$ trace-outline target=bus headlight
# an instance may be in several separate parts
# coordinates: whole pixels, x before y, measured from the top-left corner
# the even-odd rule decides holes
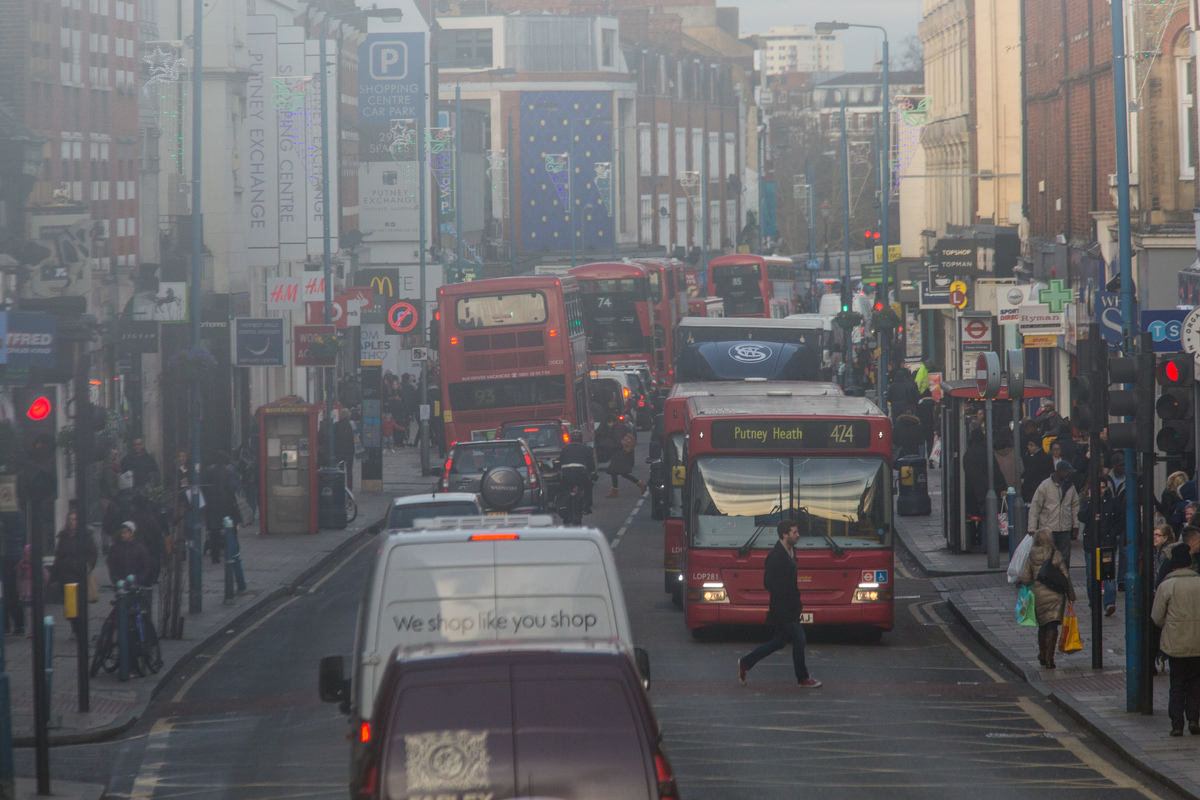
[[[877,583],[860,583],[854,593],[852,602],[857,603],[863,603],[889,601],[892,599],[892,592],[890,588],[886,587],[882,587]]]
[[[729,602],[726,590],[722,582],[716,582],[714,583],[705,583],[700,587],[689,587],[687,590],[687,600],[694,602],[723,603]]]

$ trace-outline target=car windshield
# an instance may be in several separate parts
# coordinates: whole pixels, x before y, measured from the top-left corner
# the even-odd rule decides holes
[[[415,520],[442,517],[462,517],[479,516],[480,510],[476,503],[459,501],[447,503],[427,503],[392,507],[389,514],[386,527],[390,529],[401,529],[412,528]]]
[[[505,426],[500,429],[500,438],[507,439],[524,439],[530,447],[536,449],[560,447],[564,444],[561,433],[561,427],[557,425],[549,426],[518,426]]]
[[[455,447],[450,473],[465,474],[481,473],[489,468],[505,466],[523,469],[526,465],[523,451],[518,444],[486,445],[472,443]]]
[[[891,507],[889,469],[882,459],[875,457],[783,457],[703,457],[695,460],[690,479],[692,548],[739,548],[761,527],[774,528],[784,517],[798,520],[802,539],[796,547],[814,549],[829,547],[827,537],[846,549],[889,547],[891,543]],[[777,537],[772,532],[764,532],[755,543],[755,549],[771,549]]]

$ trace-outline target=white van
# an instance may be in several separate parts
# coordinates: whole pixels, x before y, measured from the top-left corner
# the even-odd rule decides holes
[[[591,641],[615,643],[641,664],[646,656],[634,653],[629,620],[612,552],[604,535],[596,529],[559,527],[547,514],[417,520],[416,531],[389,535],[382,540],[371,565],[359,611],[351,676],[347,687],[341,656],[322,659],[322,687],[342,683],[337,693],[321,688],[324,700],[341,700],[354,725],[371,717],[379,684],[393,651],[424,657],[445,650],[459,653],[508,641],[518,644]]]

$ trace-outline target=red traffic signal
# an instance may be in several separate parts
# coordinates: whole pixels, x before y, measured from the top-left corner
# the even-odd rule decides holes
[[[872,238],[872,232],[868,230],[864,232],[864,238],[868,240]]]
[[[31,402],[25,414],[30,420],[39,421],[46,419],[51,413],[53,409],[51,401],[45,396],[39,396]]]
[[[874,305],[874,312],[878,312],[882,311],[884,306],[882,302],[876,301]]]
[[[1156,378],[1158,385],[1165,387],[1181,387],[1190,384],[1192,380],[1192,368],[1190,357],[1179,358],[1175,357],[1167,357],[1157,365]]]

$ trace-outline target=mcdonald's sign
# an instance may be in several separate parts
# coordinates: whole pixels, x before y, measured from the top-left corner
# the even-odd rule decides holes
[[[356,271],[354,279],[355,286],[370,290],[373,296],[373,311],[363,310],[362,324],[382,324],[385,320],[384,311],[400,298],[400,281],[398,268],[361,269]]]

